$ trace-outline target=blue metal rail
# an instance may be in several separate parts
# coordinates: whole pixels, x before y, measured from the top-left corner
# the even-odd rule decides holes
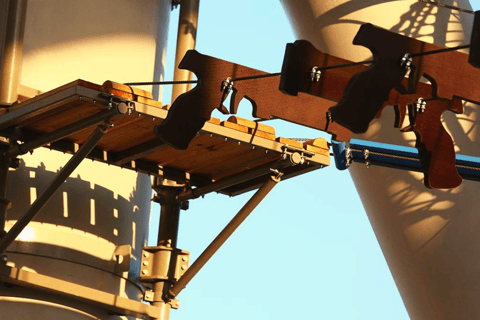
[[[348,147],[345,142],[332,141],[332,148],[335,162],[337,169],[344,170],[348,168],[351,162],[359,162],[364,163],[368,166],[382,166],[411,171],[422,172],[422,167],[418,155],[418,151],[414,148],[375,142],[362,140],[352,139]],[[480,181],[480,158],[478,157],[456,154],[456,163],[457,171],[463,179],[470,180]]]

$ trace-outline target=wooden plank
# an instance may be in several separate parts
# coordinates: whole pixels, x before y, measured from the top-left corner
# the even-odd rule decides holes
[[[277,139],[276,137],[276,141],[282,143],[296,148],[303,149],[303,144],[300,142],[290,139],[282,137],[278,137]]]
[[[220,125],[220,120],[219,118],[211,117],[209,121],[208,122],[215,124]]]
[[[317,138],[315,139],[309,140],[303,143],[303,147],[308,151],[310,151],[328,156],[330,155],[330,150],[327,141],[323,138]]]
[[[246,119],[235,116],[232,116],[227,119],[228,123],[229,122],[244,126],[250,128],[255,129],[250,131],[260,131],[268,133],[275,135],[276,133],[274,128],[270,126],[260,123]]]
[[[146,160],[151,161],[157,163],[162,166],[170,166],[174,168],[178,168],[178,164],[182,162],[184,158],[193,157],[202,152],[206,149],[214,147],[216,143],[217,145],[222,139],[201,134],[193,140],[191,145],[188,149],[184,150],[174,149],[168,149],[168,153],[164,150],[159,152],[156,152],[145,157]]]
[[[275,140],[276,136],[273,134],[267,132],[259,131],[257,129],[232,122],[231,122],[227,120],[220,123],[221,126],[232,129],[242,132],[254,135],[265,138],[271,140]]]
[[[108,80],[102,84],[101,89],[102,92],[106,92],[111,93],[107,90],[114,89],[120,91],[122,91],[130,94],[133,95],[144,97],[148,99],[152,99],[153,101],[153,97],[152,93],[138,88],[126,85],[112,81]]]
[[[170,147],[159,139],[155,138],[144,143],[136,145],[135,146],[115,154],[114,157],[113,163],[120,166],[130,161],[139,159],[144,157],[147,155],[157,151],[166,149]]]
[[[249,133],[249,128],[246,127],[232,122],[226,121],[222,121],[220,124],[220,125],[225,127],[228,128],[238,131],[246,133]]]
[[[13,106],[9,108],[9,112],[19,109],[32,103],[40,100],[72,87],[77,86],[77,85],[96,90],[101,91],[101,86],[84,80],[78,79],[62,86],[49,91],[35,97],[27,100],[17,105]]]

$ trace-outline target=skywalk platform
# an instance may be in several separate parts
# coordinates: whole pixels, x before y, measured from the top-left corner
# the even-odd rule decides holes
[[[109,117],[111,126],[87,157],[94,160],[137,171],[197,188],[204,187],[216,182],[215,187],[208,189],[233,196],[257,188],[274,169],[284,171],[284,179],[324,167],[330,163],[329,147],[323,138],[302,142],[276,136],[274,127],[236,117],[223,121],[212,117],[192,142],[187,150],[176,150],[155,137],[153,127],[165,119],[169,109],[153,98],[150,92],[109,81],[100,86],[80,79],[53,90],[28,99],[16,105],[0,110],[0,135],[14,142],[6,151],[9,157],[23,154],[41,146],[68,153],[75,153],[100,123]],[[124,111],[111,111],[119,108]]]

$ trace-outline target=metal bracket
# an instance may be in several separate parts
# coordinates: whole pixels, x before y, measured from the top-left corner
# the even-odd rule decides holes
[[[139,280],[142,282],[151,283],[162,281],[169,281],[173,283],[182,276],[184,272],[188,269],[189,263],[189,252],[180,249],[163,246],[153,246],[151,247],[144,247],[142,251],[141,267]]]
[[[233,80],[229,77],[222,82],[221,89],[221,91],[225,91],[223,92],[228,93],[232,90],[234,84]]]
[[[408,53],[407,53],[401,58],[400,65],[400,66],[406,70],[408,70],[412,67],[411,66],[413,60],[410,54]]]
[[[416,112],[420,114],[422,113],[426,110],[426,106],[427,102],[421,97],[419,97],[414,104]]]
[[[349,168],[351,165],[353,159],[353,155],[351,149],[348,147],[346,147],[345,150],[345,162],[346,168]]]
[[[119,245],[121,246],[117,246],[114,252],[114,256],[116,260],[117,264],[116,263],[115,268],[114,272],[118,274],[129,271],[131,266],[131,255],[132,249],[130,245]]]
[[[321,70],[316,66],[315,66],[311,69],[310,74],[310,81],[313,82],[319,82],[321,78]]]
[[[313,152],[302,149],[289,145],[284,145],[283,147],[282,145],[283,156],[286,160],[287,155],[288,157],[289,155],[292,162],[292,165],[296,165],[305,163],[305,158],[310,158],[314,156]]]
[[[363,152],[364,157],[366,166],[368,169],[371,165],[370,159],[369,161],[368,159],[370,152],[368,149],[364,149]]]
[[[135,112],[135,102],[131,100],[127,99],[121,98],[112,94],[102,92],[97,95],[103,98],[105,98],[109,100],[108,107],[109,110],[114,107],[114,103],[118,104],[116,105],[117,109],[120,114],[126,114],[131,115],[134,110]]]

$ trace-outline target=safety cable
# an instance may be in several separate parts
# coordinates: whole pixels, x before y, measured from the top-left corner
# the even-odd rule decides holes
[[[474,14],[475,14],[475,12],[471,10],[461,8],[445,4],[436,1],[430,0],[419,0],[417,1],[422,2],[440,7],[446,8],[454,10],[465,13]]]
[[[251,76],[235,78],[231,79],[231,81],[236,82],[234,81],[239,81],[255,79],[262,78],[270,77],[279,76],[282,74],[280,73],[268,73],[270,74],[265,74],[261,75]]]
[[[454,47],[447,48],[429,51],[422,52],[410,54],[410,57],[415,57],[428,55],[433,54],[441,53],[450,51],[454,51],[462,49],[468,48],[472,45],[469,44],[465,44],[467,45],[462,45]]]
[[[198,80],[185,80],[183,81],[168,81],[150,82],[136,82],[124,83],[124,85],[129,85],[127,86],[134,85],[164,85],[183,84],[198,83]]]

